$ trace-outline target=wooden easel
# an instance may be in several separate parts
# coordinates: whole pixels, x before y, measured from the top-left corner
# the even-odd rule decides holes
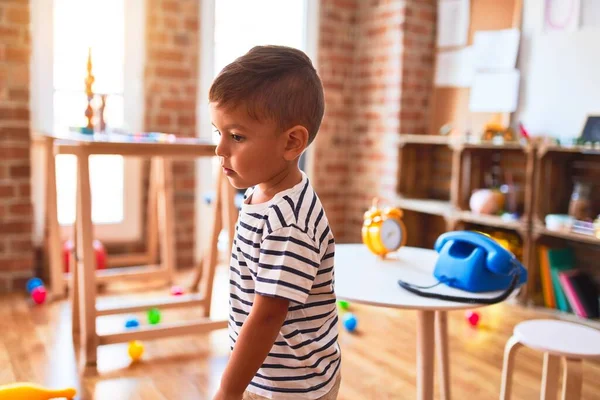
[[[96,303],[96,286],[98,282],[127,277],[162,277],[170,282],[174,268],[174,214],[172,196],[171,158],[214,157],[215,144],[196,140],[169,143],[153,142],[137,143],[129,141],[93,141],[85,138],[61,140],[47,134],[45,140],[48,157],[48,175],[55,175],[53,154],[71,154],[77,158],[77,210],[75,228],[75,238],[76,254],[73,258],[72,289],[72,323],[74,338],[80,338],[82,362],[86,365],[95,365],[97,346],[136,340],[146,340],[179,335],[196,334],[227,327],[227,320],[218,321],[209,319],[211,305],[213,284],[218,255],[217,241],[221,228],[227,227],[232,241],[237,212],[234,202],[235,190],[224,177],[220,169],[216,181],[211,233],[202,259],[197,268],[190,288],[195,292],[187,295],[127,303],[114,307]],[[155,183],[157,218],[155,231],[150,232],[149,238],[157,231],[161,250],[161,264],[158,268],[128,272],[127,268],[119,269],[119,273],[95,270],[92,241],[91,198],[89,175],[89,157],[96,154],[116,154],[125,156],[152,157],[152,171]],[[96,317],[108,315],[146,311],[154,307],[162,309],[200,306],[203,316],[201,320],[129,329],[125,332],[100,334],[96,330]],[[63,283],[58,220],[56,218],[56,183],[50,178],[48,183],[49,247],[50,257],[56,263],[51,271],[53,283]],[[150,247],[149,253],[155,251]],[[153,207],[151,199],[149,207]]]
[[[173,207],[172,170],[168,165],[163,165],[157,158],[150,162],[150,172],[148,194],[146,236],[146,251],[138,253],[107,255],[107,263],[108,269],[97,271],[96,281],[100,284],[125,279],[163,279],[167,285],[172,282],[174,263],[173,257],[169,256],[174,245],[169,238],[164,235],[165,230],[159,233],[159,225],[170,224],[174,217]],[[34,138],[34,144],[43,146],[45,162],[44,174],[46,183],[45,194],[45,211],[44,248],[48,258],[50,299],[55,300],[64,298],[67,291],[67,285],[72,279],[72,273],[64,273],[61,235],[57,212],[57,200],[56,173],[54,147],[55,137],[46,135]],[[237,210],[232,202],[231,207],[224,207],[221,217],[228,221],[233,217],[233,222],[224,223],[220,220],[220,230],[224,226],[228,227],[236,222]],[[226,196],[234,196],[236,191],[230,192],[227,185],[223,185],[227,190],[221,195]],[[162,247],[163,261],[159,265],[159,242]],[[199,277],[194,280],[193,286],[197,289]],[[165,218],[159,224],[160,215]],[[218,209],[223,205],[219,203]],[[203,267],[201,262],[199,270]],[[218,196],[218,202],[222,199]]]

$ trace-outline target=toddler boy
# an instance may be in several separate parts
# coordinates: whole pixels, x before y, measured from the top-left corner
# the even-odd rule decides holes
[[[316,136],[324,114],[324,98],[322,84],[309,58],[302,51],[282,46],[258,46],[224,68],[212,83],[209,95],[212,122],[220,137],[216,151],[224,173],[235,188],[247,189],[236,226],[230,266],[230,306],[229,329],[232,352],[214,400],[265,399],[336,399],[340,383],[341,352],[338,343],[336,299],[334,289],[334,239],[323,208],[306,175],[299,167],[299,158]]]

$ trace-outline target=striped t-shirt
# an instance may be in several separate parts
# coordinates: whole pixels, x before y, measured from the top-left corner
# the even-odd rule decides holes
[[[324,210],[307,177],[303,172],[302,181],[294,187],[279,193],[266,203],[252,205],[243,203],[237,224],[230,268],[230,312],[229,331],[232,350],[243,324],[251,310],[256,294],[281,297],[290,300],[288,313],[272,349],[246,390],[262,396],[273,399],[288,399],[292,398],[315,399],[327,394],[333,386],[341,365],[341,352],[337,341],[338,337],[336,299],[334,289],[334,255],[335,243]],[[251,187],[246,193],[246,197],[250,197],[253,191]]]

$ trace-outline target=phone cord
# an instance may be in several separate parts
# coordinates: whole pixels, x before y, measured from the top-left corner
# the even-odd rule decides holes
[[[441,281],[436,284],[427,287],[415,285],[399,280],[398,279],[398,284],[403,288],[410,292],[426,298],[432,298],[450,301],[474,304],[494,304],[506,300],[516,287],[520,274],[518,270],[517,270],[513,277],[509,287],[501,294],[492,298],[478,298],[464,297],[434,293],[424,292],[418,289],[425,289],[434,287],[444,282]]]

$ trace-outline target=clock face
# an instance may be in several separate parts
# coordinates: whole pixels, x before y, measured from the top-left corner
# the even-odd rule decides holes
[[[387,219],[382,223],[380,232],[381,236],[381,241],[384,247],[389,251],[395,251],[401,246],[403,237],[402,238],[403,233],[401,225],[396,220],[392,219]]]

